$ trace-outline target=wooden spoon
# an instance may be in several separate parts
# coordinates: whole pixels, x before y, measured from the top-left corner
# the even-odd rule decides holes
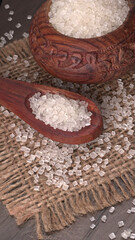
[[[99,136],[102,130],[103,123],[101,114],[97,106],[90,100],[78,94],[68,91],[52,87],[35,84],[28,83],[10,79],[6,78],[0,78],[0,104],[4,106],[13,112],[32,127],[45,136],[55,141],[56,141],[68,144],[80,144],[92,141]],[[91,125],[84,128],[78,131],[71,132],[55,129],[49,125],[45,125],[45,123],[41,121],[36,119],[34,113],[33,115],[31,110],[29,102],[29,98],[37,92],[41,92],[41,94],[45,94],[49,92],[55,94],[60,94],[64,95],[69,98],[88,102],[88,110],[92,112],[91,121]]]

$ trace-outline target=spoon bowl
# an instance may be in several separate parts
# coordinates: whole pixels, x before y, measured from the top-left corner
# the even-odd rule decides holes
[[[63,80],[79,83],[99,83],[114,79],[120,77],[130,70],[135,67],[135,0],[128,0],[130,10],[126,19],[120,27],[114,31],[107,34],[103,36],[94,38],[87,38],[83,39],[70,37],[64,35],[55,30],[53,26],[49,22],[49,18],[48,13],[50,10],[51,0],[47,0],[40,8],[35,15],[32,22],[30,30],[29,39],[31,50],[34,57],[37,62],[42,68],[46,70],[51,74]]]
[[[100,135],[102,131],[103,125],[102,117],[100,111],[94,102],[93,102],[87,98],[80,95],[76,93],[71,92],[61,89],[35,84],[28,83],[10,79],[6,78],[0,78],[0,104],[4,106],[13,112],[32,127],[45,136],[55,141],[68,144],[80,144],[92,141],[93,140]],[[88,111],[92,112],[91,121],[91,125],[85,127],[78,131],[71,132],[58,129],[55,129],[49,125],[47,125],[42,121],[36,119],[34,113],[33,115],[32,110],[30,107],[29,98],[39,91],[43,95],[47,93],[60,94],[72,99],[84,101],[88,103]]]

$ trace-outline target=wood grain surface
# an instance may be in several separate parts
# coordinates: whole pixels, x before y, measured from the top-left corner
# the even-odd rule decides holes
[[[49,234],[44,234],[44,240],[109,240],[109,234],[113,232],[116,234],[116,240],[122,240],[121,233],[126,229],[130,228],[135,233],[135,214],[128,214],[127,211],[132,205],[132,199],[119,205],[117,205],[114,213],[110,214],[107,209],[98,212],[93,215],[87,214],[87,216],[81,217],[78,218],[75,223],[68,227],[63,230]],[[35,220],[33,219],[30,220],[22,226],[18,227],[15,222],[15,219],[10,216],[9,215],[5,207],[0,201],[0,240],[38,240],[36,235]],[[95,222],[96,226],[94,230],[90,229],[91,222],[90,219],[91,215],[95,217]],[[121,228],[118,227],[118,221],[124,220],[125,226]],[[105,214],[108,218],[106,223],[101,222],[101,217]]]

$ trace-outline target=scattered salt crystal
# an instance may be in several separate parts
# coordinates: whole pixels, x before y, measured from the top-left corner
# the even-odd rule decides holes
[[[107,137],[103,139],[105,140],[104,141],[107,143],[111,140]]]
[[[25,67],[29,67],[30,65],[30,63],[26,60],[24,60]]]
[[[76,170],[76,176],[81,176],[82,175],[82,171],[80,170]]]
[[[14,54],[16,55],[13,55],[13,59],[15,62],[18,58],[18,55]]]
[[[135,207],[132,207],[131,209],[131,213],[135,213]]]
[[[10,17],[9,16],[8,21],[12,21],[12,17]]]
[[[97,163],[93,163],[95,164],[92,164],[92,168],[94,168],[98,167]]]
[[[98,153],[102,150],[101,149],[100,147],[96,147],[95,149],[95,153],[99,154]]]
[[[34,147],[35,148],[41,147],[40,146],[40,142],[35,142]]]
[[[10,7],[10,5],[9,4],[5,4],[4,7],[5,9],[9,9]]]
[[[33,16],[29,15],[27,17],[28,20],[32,19],[32,17]]]
[[[95,172],[99,172],[100,170],[99,166],[95,167],[94,166],[94,170]]]
[[[87,159],[86,156],[81,156],[82,161],[83,160],[86,160]]]
[[[31,154],[29,159],[32,161],[34,161],[36,157],[35,155]]]
[[[133,135],[134,134],[134,130],[129,130],[128,133],[128,135]]]
[[[40,168],[38,171],[38,174],[41,175],[44,173],[44,168]]]
[[[32,172],[37,172],[39,168],[35,166],[32,170],[34,171]]]
[[[130,238],[131,239],[135,239],[135,233],[131,233]]]
[[[33,78],[36,80],[39,74],[40,73],[36,72],[33,74]]]
[[[103,160],[101,159],[103,158],[97,158],[97,163],[101,164]]]
[[[103,142],[104,144],[103,139],[99,139],[98,142],[98,144],[103,144]]]
[[[68,185],[64,183],[62,186],[62,189],[66,191],[67,189],[68,191],[69,186]]]
[[[134,88],[134,85],[131,83],[130,82],[129,88],[132,89]]]
[[[121,148],[119,151],[120,154],[122,155],[125,151]]]
[[[10,125],[10,129],[15,128],[16,125],[14,123]]]
[[[121,233],[121,237],[124,239],[128,239],[130,236],[132,232],[132,230],[130,229],[126,229],[128,230],[123,230],[125,231]]]
[[[82,185],[84,181],[83,180],[81,177],[79,180],[79,184]]]
[[[29,34],[25,32],[21,35],[25,38],[28,38],[29,36]]]
[[[130,149],[128,153],[129,154],[133,156],[135,155],[135,150],[134,149]]]
[[[52,170],[51,169],[51,166],[48,166],[47,164],[46,169],[48,171]]]
[[[17,27],[18,29],[22,26],[21,23],[17,23],[16,25],[16,29]]]
[[[59,176],[62,176],[63,171],[60,169],[59,169],[55,171],[55,174]]]
[[[39,162],[40,165],[44,165],[44,161],[45,163],[44,159],[41,159]]]
[[[10,112],[10,116],[14,116],[14,113],[12,112]]]
[[[10,113],[6,110],[3,112],[4,116],[9,117],[10,115]]]
[[[7,61],[11,61],[12,59],[12,57],[11,56],[7,56],[6,60],[7,58]]]
[[[73,176],[73,170],[69,170],[68,172],[69,176]]]
[[[121,145],[115,145],[114,148],[116,151],[119,151],[121,147]]]
[[[97,155],[95,152],[91,152],[90,155],[91,158],[94,159],[98,156]]]
[[[112,136],[115,136],[116,134],[116,132],[114,131],[112,131]]]
[[[107,153],[103,150],[101,150],[98,154],[101,158],[105,156],[104,155]]]
[[[85,171],[87,171],[92,167],[88,164],[84,166],[83,169]]]
[[[52,180],[48,179],[46,182],[46,184],[50,186],[51,184],[52,186]]]
[[[28,173],[29,175],[33,175],[34,174],[33,170],[29,170]]]
[[[19,142],[21,141],[21,136],[16,136],[16,141]]]
[[[112,234],[109,234],[109,237],[111,240],[116,239],[116,235],[114,233],[110,233]]]
[[[19,149],[22,151],[26,152],[30,152],[30,148],[26,147],[27,146],[23,146]]]
[[[40,190],[40,186],[34,186],[34,191],[39,191]]]
[[[47,140],[45,139],[42,140],[42,145],[46,145],[47,144]]]
[[[107,221],[107,217],[108,216],[104,215],[101,217],[101,221],[105,223]]]
[[[107,158],[104,160],[104,164],[107,165],[108,165],[109,161]]]
[[[56,182],[55,186],[58,188],[62,188],[61,187],[63,183],[63,181],[58,181],[60,182]]]
[[[131,214],[131,209],[128,209],[127,212],[129,214]]]
[[[78,185],[77,181],[74,181],[73,184],[74,187]]]
[[[10,133],[10,137],[13,138],[16,136],[12,133],[11,135]]]
[[[0,106],[0,111],[4,111],[6,109],[2,106]]]
[[[14,15],[14,11],[9,11],[9,15]]]
[[[83,186],[87,186],[88,184],[88,182],[86,180],[83,182]]]
[[[41,157],[43,153],[42,152],[42,151],[37,150],[35,156],[39,158]]]
[[[115,209],[116,208],[112,206],[109,210],[109,213],[114,213]]]
[[[118,224],[119,228],[124,226],[124,222],[123,221],[119,221]]]
[[[90,221],[93,222],[95,221],[95,217],[91,216],[93,217],[90,217]]]
[[[126,233],[127,232],[123,232],[122,231],[121,236],[123,239],[128,239],[128,237]]]
[[[97,226],[95,224],[91,224],[90,227],[92,230]]]
[[[100,172],[99,170],[99,174],[102,178],[105,174],[105,172],[101,170]]]

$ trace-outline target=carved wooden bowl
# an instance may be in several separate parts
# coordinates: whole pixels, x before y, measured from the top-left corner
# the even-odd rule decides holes
[[[124,23],[119,28],[112,32],[100,37],[83,39],[69,37],[62,34],[55,30],[49,22],[48,12],[51,4],[51,0],[47,0],[40,8],[34,16],[30,30],[30,35],[29,37],[31,50],[34,57],[38,64],[44,69],[54,76],[67,81],[79,83],[95,83],[104,82],[111,79],[118,78],[130,70],[135,66],[135,0],[128,0],[130,8],[129,13]]]

